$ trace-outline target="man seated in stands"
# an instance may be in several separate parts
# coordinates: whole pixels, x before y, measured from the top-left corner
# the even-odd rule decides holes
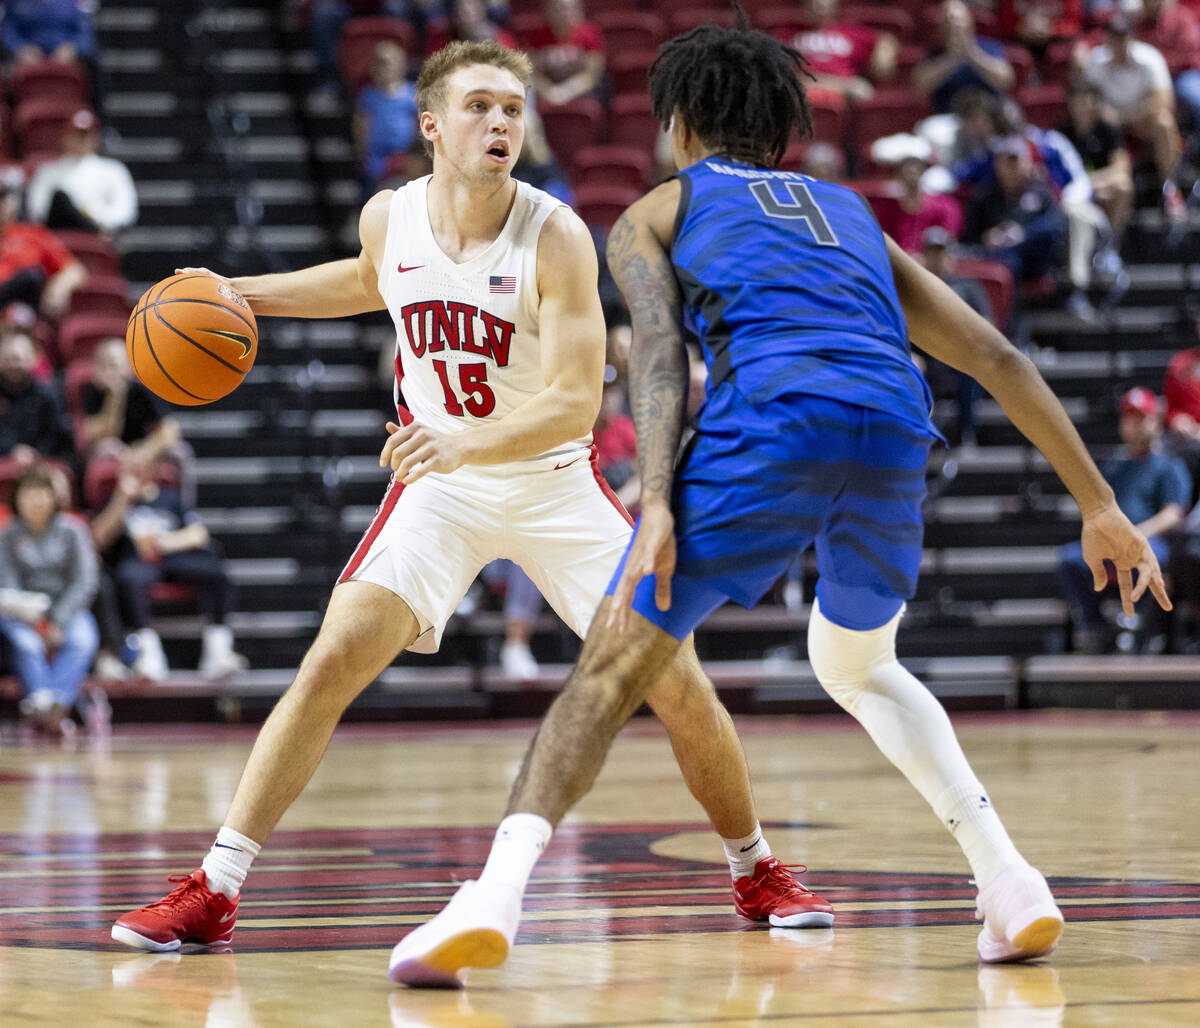
[[[181,439],[177,420],[162,415],[159,399],[133,376],[124,340],[112,336],[98,343],[93,352],[93,379],[82,387],[81,402],[86,415],[82,432],[90,455],[117,455],[127,447],[136,449],[144,459],[152,462]]]
[[[1090,50],[1082,45],[1076,50],[1075,59],[1079,73],[1099,90],[1104,103],[1111,109],[1122,128],[1129,134],[1150,144],[1157,173],[1163,184],[1164,211],[1172,220],[1181,221],[1185,216],[1184,201],[1173,179],[1181,154],[1181,143],[1175,115],[1175,99],[1169,71],[1162,53],[1152,46],[1134,38],[1132,22],[1123,12],[1117,12],[1109,22],[1107,42]]]
[[[927,355],[925,359],[925,372],[935,398],[954,397],[957,402],[957,422],[953,425],[937,424],[951,446],[973,446],[976,442],[975,406],[982,388],[969,376]],[[921,259],[928,270],[942,280],[969,306],[988,321],[995,323],[995,312],[984,288],[977,280],[963,277],[956,273],[957,262],[953,237],[943,228],[934,225],[924,232],[921,242]]]
[[[598,96],[603,86],[605,66],[603,36],[598,26],[586,20],[582,0],[546,0],[544,10],[546,25],[529,34],[526,48],[534,67],[534,87],[539,103],[559,105],[584,96]]]
[[[1033,174],[1028,142],[1021,136],[1007,136],[993,143],[994,181],[968,203],[963,242],[982,246],[987,257],[1005,263],[1018,281],[1033,281],[1045,276],[1059,265],[1066,237],[1066,219],[1046,185]]]
[[[1138,32],[1139,37],[1162,53],[1171,55],[1172,64],[1179,62],[1185,66],[1174,82],[1176,97],[1188,111],[1192,122],[1193,130],[1200,129],[1200,23],[1195,12],[1181,5],[1175,0],[1142,0]]]
[[[53,389],[33,376],[38,354],[33,339],[26,329],[13,325],[0,329],[0,457],[10,457],[23,464],[32,464],[40,457],[65,455],[69,450],[69,437],[65,430],[65,415]]]
[[[1113,489],[1119,509],[1145,534],[1160,562],[1165,564],[1168,553],[1167,535],[1181,523],[1189,505],[1191,492],[1190,478],[1182,462],[1161,452],[1162,419],[1159,399],[1148,390],[1140,387],[1128,391],[1121,400],[1119,430],[1125,453],[1101,465],[1102,473]],[[1109,631],[1100,607],[1101,594],[1093,588],[1093,574],[1083,560],[1080,544],[1076,542],[1062,548],[1059,553],[1058,578],[1071,615],[1075,648],[1084,652],[1104,652],[1109,646]]]
[[[868,99],[874,92],[874,84],[890,80],[895,72],[898,44],[894,35],[839,19],[840,0],[808,0],[807,8],[813,25],[796,36],[791,44],[805,56],[817,87],[828,90],[853,100]]]
[[[907,252],[914,253],[921,249],[923,237],[929,228],[936,226],[944,230],[952,240],[957,238],[963,229],[963,215],[960,203],[952,195],[927,191],[922,180],[931,165],[932,148],[926,140],[914,135],[901,134],[877,141],[872,148],[872,156],[876,163],[895,166],[896,181],[899,187],[897,195],[882,197],[873,206],[882,228]]]
[[[996,30],[1002,38],[1015,40],[1031,52],[1036,61],[1041,61],[1049,44],[1056,40],[1073,38],[1081,32],[1084,6],[1081,0],[1000,0],[996,7]]]
[[[376,44],[371,56],[371,82],[363,88],[357,99],[352,131],[362,168],[367,194],[372,195],[395,172],[390,167],[394,155],[403,158],[412,152],[417,135],[417,115],[414,84],[407,80],[407,58],[402,48],[393,41],[385,40]]]
[[[162,581],[195,586],[201,613],[205,618],[199,672],[213,678],[245,668],[247,661],[233,650],[233,635],[226,622],[233,603],[233,586],[219,548],[195,512],[183,500],[170,467],[129,454],[124,459],[110,500],[91,520],[91,533],[97,550],[114,576],[124,624],[135,632],[139,648],[133,670],[154,679],[162,679],[169,671],[159,636],[151,626],[151,585]]]
[[[1095,201],[1107,215],[1117,245],[1122,237],[1131,213],[1134,190],[1131,160],[1119,125],[1104,117],[1100,90],[1094,84],[1084,81],[1075,81],[1067,92],[1068,120],[1058,129],[1076,148],[1090,180]]]
[[[0,172],[0,308],[12,301],[19,301],[39,310],[46,318],[57,319],[67,311],[73,293],[88,278],[86,269],[51,232],[42,226],[18,221],[24,183],[19,169],[8,168]]]
[[[1015,82],[1014,71],[1006,56],[1003,45],[995,40],[976,36],[973,16],[963,0],[946,0],[941,10],[942,45],[913,70],[913,84],[919,91],[930,94],[934,113],[946,113],[952,110],[955,96],[964,89],[976,86],[1001,95],[1011,90]]]
[[[96,45],[90,12],[92,6],[76,0],[6,0],[0,30],[0,40],[6,53],[19,62],[35,62],[48,58],[67,63],[92,54]]]
[[[64,128],[62,147],[63,156],[40,166],[28,187],[27,202],[30,218],[52,229],[76,229],[110,235],[135,223],[138,212],[137,192],[131,174],[121,161],[98,154],[100,139],[98,120],[89,108],[80,108]]]

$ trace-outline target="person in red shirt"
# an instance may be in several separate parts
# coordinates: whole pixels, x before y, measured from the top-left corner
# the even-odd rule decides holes
[[[963,212],[958,200],[950,195],[926,192],[922,184],[923,175],[930,166],[931,147],[926,141],[914,136],[911,140],[910,150],[900,158],[896,166],[897,195],[880,198],[872,205],[882,228],[907,252],[914,253],[921,251],[925,232],[932,227],[940,227],[952,239],[957,239],[963,228]]]
[[[807,9],[813,26],[798,34],[792,44],[807,60],[816,85],[853,100],[869,99],[874,90],[873,82],[886,81],[894,75],[899,44],[893,34],[877,32],[868,27],[839,20],[839,0],[809,0]]]
[[[1180,351],[1173,356],[1168,365],[1164,381],[1164,394],[1166,405],[1166,424],[1168,447],[1172,452],[1182,456],[1193,455],[1200,456],[1200,344]],[[1200,313],[1196,320],[1196,335],[1200,340]]]
[[[39,309],[47,318],[56,319],[66,312],[73,292],[88,278],[86,270],[54,235],[42,226],[17,222],[22,197],[20,177],[10,174],[0,179],[0,308],[12,301],[21,301]]]
[[[564,104],[579,97],[597,93],[602,85],[605,70],[603,36],[598,26],[586,20],[582,0],[546,0],[544,11],[546,23],[529,33],[525,48],[534,65],[534,87],[540,102],[555,105]]]

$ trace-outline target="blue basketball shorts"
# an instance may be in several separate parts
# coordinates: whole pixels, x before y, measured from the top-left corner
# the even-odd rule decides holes
[[[925,468],[934,430],[915,426],[885,413],[820,396],[789,394],[755,406],[727,382],[706,401],[698,427],[677,468],[673,498],[677,551],[669,610],[658,611],[654,598],[655,576],[647,576],[638,586],[632,608],[671,635],[682,640],[728,599],[751,608],[806,548],[815,543],[819,576],[817,593],[823,615],[836,624],[855,630],[871,630],[889,622],[915,592],[922,548],[921,504],[925,494]],[[612,595],[628,554],[628,548],[607,591]]]

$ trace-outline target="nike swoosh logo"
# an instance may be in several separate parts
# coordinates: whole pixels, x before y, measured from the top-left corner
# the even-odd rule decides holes
[[[243,360],[249,355],[250,349],[250,342],[249,337],[244,334],[221,330],[208,329],[203,331],[241,344],[243,348],[243,352],[234,360]]]
[[[221,848],[225,848],[233,850],[237,852],[244,852],[239,848],[235,846],[231,846],[217,842],[214,842],[214,847]]]
[[[738,852],[745,853],[755,848],[761,840],[761,836],[748,846],[741,848]]]
[[[397,272],[404,273],[413,270],[417,270],[425,266],[419,266],[405,267],[402,263],[397,266]]]
[[[554,470],[557,470],[568,467],[585,458],[582,455],[568,462],[556,464]]]
[[[233,920],[236,916],[236,910],[227,914],[220,918],[218,923],[223,925]]]

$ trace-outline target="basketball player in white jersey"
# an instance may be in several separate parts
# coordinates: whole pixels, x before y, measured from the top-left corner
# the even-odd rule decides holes
[[[522,566],[565,621],[583,636],[631,535],[629,519],[598,474],[589,438],[601,398],[605,344],[594,247],[587,229],[569,208],[509,175],[522,143],[529,63],[525,55],[487,43],[453,43],[427,60],[417,86],[421,131],[433,155],[433,175],[372,197],[360,214],[361,255],[286,274],[227,279],[260,316],[338,317],[387,308],[397,326],[397,412],[380,459],[394,473],[378,512],[338,580],[317,638],[257,739],[226,818],[203,864],[162,900],[118,918],[112,938],[147,951],[177,950],[183,942],[227,942],[232,935],[240,890],[255,854],[312,776],[344,708],[403,650],[436,651],[444,625],[476,574],[491,560],[506,556]],[[807,890],[772,856],[756,820],[747,769],[733,726],[688,645],[652,690],[647,700],[663,722],[686,781],[721,836],[734,880],[735,907],[743,916],[791,927],[828,926],[834,920],[831,906]],[[502,821],[492,856],[476,884],[494,906],[518,906],[528,878],[525,860],[508,860],[506,848],[544,847],[550,828],[543,819],[520,813]],[[391,968],[397,980],[457,984],[430,969]],[[493,954],[471,954],[468,963],[500,962],[512,936]]]

